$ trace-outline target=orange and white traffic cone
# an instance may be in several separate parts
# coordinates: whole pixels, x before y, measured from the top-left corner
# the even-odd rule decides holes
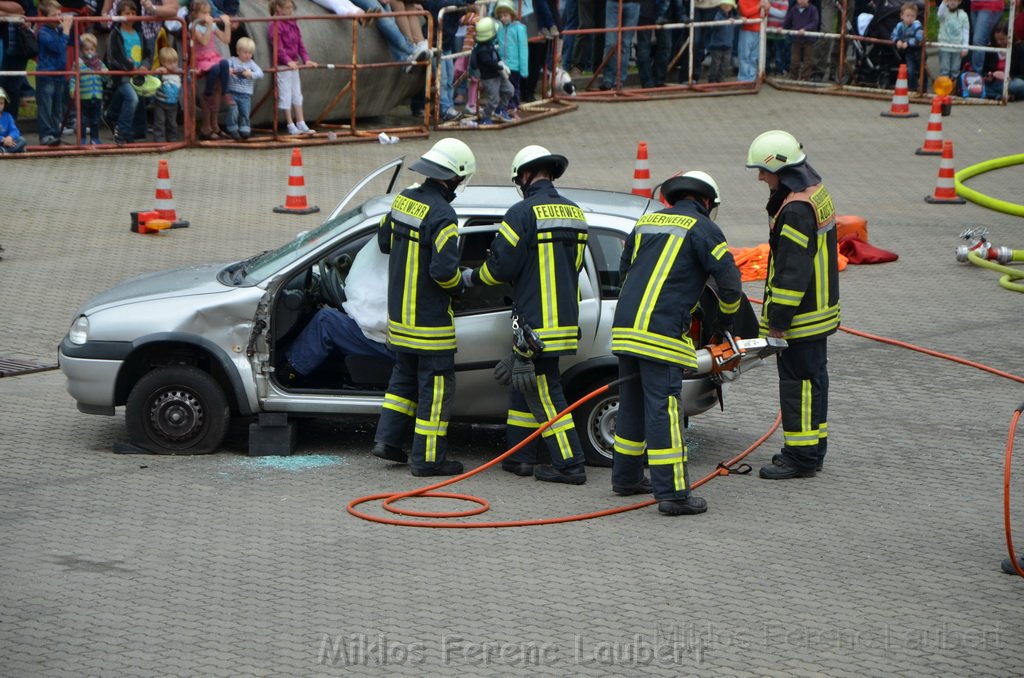
[[[926,132],[925,140],[922,146],[916,150],[916,155],[941,155],[943,151],[943,142],[942,117],[943,97],[936,96],[933,99]]]
[[[274,208],[273,211],[278,213],[295,214],[301,215],[319,212],[320,208],[316,206],[310,206],[307,200],[302,164],[301,152],[300,148],[293,148],[285,204]]]
[[[174,205],[173,196],[167,160],[159,160],[155,192],[155,210],[158,214],[159,219],[171,222],[173,228],[183,228],[189,226],[189,221],[178,219]]]
[[[905,64],[901,64],[899,68],[897,80],[893,95],[890,111],[882,112],[881,116],[888,117],[903,118],[918,117],[918,113],[909,111],[909,95],[907,75],[907,68]]]
[[[651,178],[648,161],[648,148],[646,142],[642,141],[638,143],[637,153],[633,178],[632,194],[649,198],[653,197]]]
[[[936,204],[964,204],[965,200],[956,194],[955,187],[953,153],[953,141],[944,141],[937,182],[933,195],[924,197],[926,202]]]

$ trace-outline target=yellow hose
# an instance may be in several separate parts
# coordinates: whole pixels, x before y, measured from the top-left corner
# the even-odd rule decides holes
[[[1009,266],[990,261],[983,258],[975,252],[972,251],[968,253],[967,258],[976,265],[1003,273],[998,283],[1006,289],[1018,292],[1024,292],[1024,284],[1013,282],[1014,280],[1024,278],[1024,270],[1020,269],[1015,269]],[[1018,259],[1018,254],[1022,251],[1014,251],[1014,260]]]
[[[955,173],[954,182],[956,194],[983,207],[1017,216],[1024,217],[1024,205],[1013,203],[988,196],[980,192],[965,186],[962,182],[973,177],[986,172],[1019,164],[1024,164],[1024,154],[1018,154],[989,160],[970,166]]]

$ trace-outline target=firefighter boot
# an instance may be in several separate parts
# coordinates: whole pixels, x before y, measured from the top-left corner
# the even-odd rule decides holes
[[[400,448],[380,442],[375,442],[371,452],[375,456],[382,459],[398,463],[407,463],[408,457],[406,453]]]
[[[815,470],[817,472],[823,471],[823,464],[824,456],[818,455]],[[783,458],[781,453],[778,453],[772,456],[772,463],[774,464],[783,463]]]
[[[414,466],[411,470],[411,474],[416,477],[445,476],[457,475],[463,473],[464,468],[461,462],[453,460],[447,460],[436,466],[432,467],[424,467],[418,468]]]
[[[521,462],[507,459],[502,461],[501,468],[505,471],[523,477],[532,476],[534,472],[534,465],[527,462]]]
[[[708,507],[705,499],[695,496],[691,493],[684,499],[663,500],[659,502],[658,511],[663,514],[672,516],[685,515],[693,515],[706,512]]]
[[[815,476],[816,472],[814,462],[807,465],[801,465],[799,461],[790,458],[783,454],[778,454],[773,457],[772,462],[761,467],[758,475],[763,479],[780,479],[803,478],[811,478]]]
[[[651,494],[653,490],[651,482],[646,476],[640,482],[635,485],[629,486],[615,486],[614,484],[612,488],[614,493],[620,496],[628,496],[642,494]]]
[[[1001,564],[1001,568],[1004,573],[1012,575],[1017,575],[1014,565],[1010,558],[1005,558]],[[1017,561],[1021,568],[1024,569],[1024,556],[1018,556]]]
[[[560,469],[551,465],[539,465],[534,468],[534,476],[536,480],[546,482],[561,483],[575,485],[583,485],[586,481],[586,475],[583,462]]]

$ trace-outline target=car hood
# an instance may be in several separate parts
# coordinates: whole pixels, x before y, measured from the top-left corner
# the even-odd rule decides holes
[[[216,275],[228,264],[225,262],[212,264],[205,264],[145,274],[129,279],[93,297],[79,309],[79,314],[92,313],[116,306],[143,301],[201,294],[210,294],[224,292],[233,288],[219,282]]]

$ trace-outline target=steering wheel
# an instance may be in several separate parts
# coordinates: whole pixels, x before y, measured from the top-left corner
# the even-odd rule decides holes
[[[346,298],[344,290],[342,275],[342,269],[347,271],[351,265],[351,258],[346,252],[338,255],[326,257],[320,261],[318,265],[320,282],[320,293],[324,301],[335,308],[340,310]]]

